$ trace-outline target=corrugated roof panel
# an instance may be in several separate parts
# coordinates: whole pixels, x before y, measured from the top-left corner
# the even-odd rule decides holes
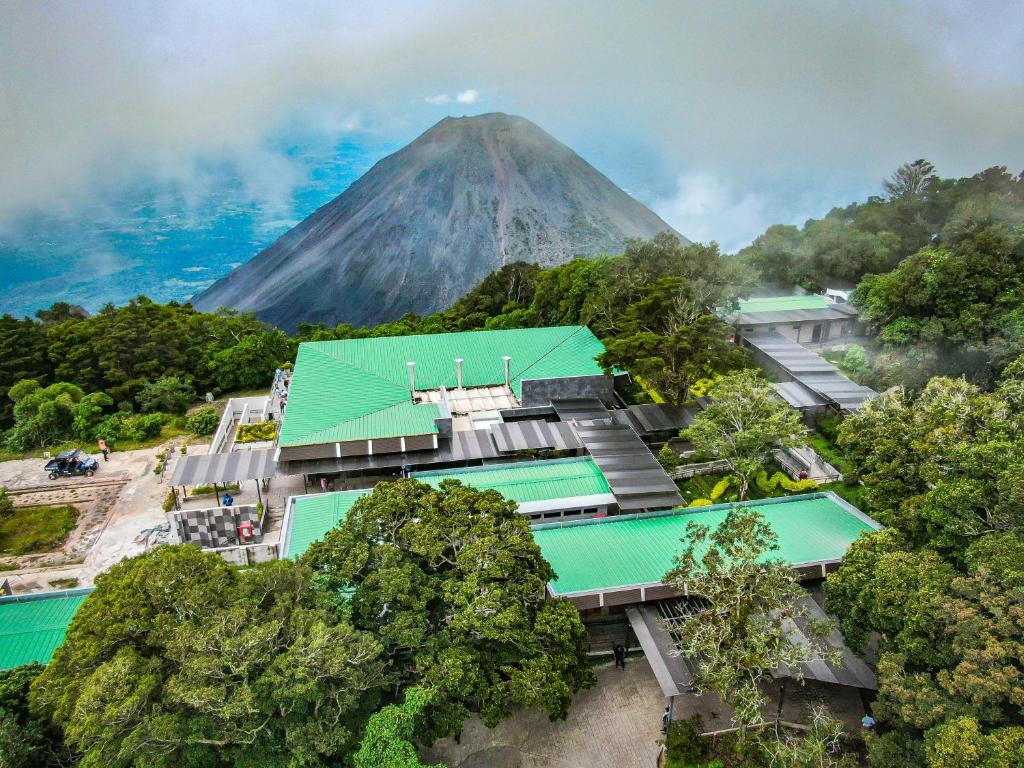
[[[67,629],[79,607],[87,596],[87,592],[76,591],[47,594],[9,597],[0,599],[0,669],[8,669],[35,662],[47,664],[58,646],[63,642]]]
[[[594,359],[604,348],[586,326],[551,327],[314,342],[300,345],[278,445],[288,447],[326,442],[436,433],[432,420],[439,416],[436,404],[410,405],[408,362],[415,362],[415,384],[420,391],[456,386],[455,358],[463,358],[463,382],[466,387],[503,385],[504,381],[503,356],[511,356],[510,374],[513,390],[520,395],[522,380],[563,376],[597,375],[603,372]]]
[[[825,309],[835,306],[819,295],[788,296],[754,298],[738,301],[738,312],[743,313],[768,312],[814,309]]]
[[[454,479],[480,490],[494,489],[506,497],[519,503],[611,493],[609,486],[597,465],[589,458],[572,458],[543,461],[535,461],[487,466],[462,470],[442,470],[412,473],[413,478],[437,488],[444,479]]]
[[[413,478],[437,488],[444,479],[455,479],[480,490],[494,489],[518,503],[611,493],[608,484],[597,465],[588,458],[565,459],[493,465],[476,468],[415,473]],[[346,515],[357,500],[369,493],[370,489],[299,496],[293,499],[287,539],[288,550],[285,556],[293,559],[304,553],[311,543],[320,539]]]
[[[369,493],[369,489],[302,496],[293,498],[288,537],[288,550],[284,556],[288,558],[296,558],[304,553],[312,543],[321,539],[340,521],[344,519],[356,501]]]
[[[675,513],[632,516],[628,519],[607,518],[599,520],[536,526],[534,536],[546,558],[559,576],[549,587],[558,595],[660,582],[682,548],[681,540],[687,536],[686,525],[691,521],[715,528],[726,518],[728,505],[707,509],[679,510]],[[858,535],[875,529],[864,517],[850,511],[827,494],[772,503],[756,502],[747,504],[758,511],[778,536],[780,549],[770,555],[791,564],[841,559]]]

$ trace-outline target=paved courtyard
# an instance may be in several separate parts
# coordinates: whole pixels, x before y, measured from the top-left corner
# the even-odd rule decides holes
[[[629,659],[625,672],[609,664],[597,669],[598,685],[577,695],[565,721],[550,722],[543,712],[532,710],[522,712],[491,729],[486,728],[477,717],[467,721],[459,745],[450,738],[436,742],[432,749],[424,751],[424,757],[459,768],[655,768],[661,747],[661,717],[667,703],[646,659]]]

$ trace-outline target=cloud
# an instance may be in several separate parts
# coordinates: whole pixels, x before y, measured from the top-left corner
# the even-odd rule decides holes
[[[776,189],[741,187],[713,171],[686,173],[677,178],[674,192],[669,196],[655,199],[651,206],[667,223],[690,239],[699,242],[718,242],[724,252],[734,253],[749,244],[772,224],[804,224],[808,218],[821,216],[833,206],[837,193],[831,190],[814,195],[803,192],[793,195]]]
[[[0,223],[37,208],[74,210],[143,175],[172,180],[199,209],[209,203],[209,160],[241,178],[246,194],[270,211],[269,220],[288,219],[288,189],[306,174],[278,141],[296,132],[326,142],[353,130],[378,132],[393,145],[412,139],[438,118],[437,106],[472,105],[486,92],[488,107],[525,115],[622,183],[686,217],[688,237],[703,225],[691,211],[702,204],[710,221],[722,210],[732,212],[734,226],[780,216],[785,221],[819,207],[850,202],[904,161],[927,156],[944,175],[966,174],[995,163],[1024,168],[1024,20],[1014,3],[905,0],[888,3],[753,3],[656,0],[641,5],[617,0],[583,6],[524,0],[493,6],[455,0],[443,3],[308,0],[284,6],[267,0],[178,0],[162,3],[11,1],[0,4]],[[436,93],[437,83],[462,83],[471,71],[474,88]],[[728,221],[722,213],[712,235],[729,243]],[[716,180],[695,186],[705,172]]]
[[[426,97],[424,100],[427,104],[436,105],[443,105],[452,103],[467,104],[473,104],[477,102],[479,97],[479,92],[474,89],[467,89],[457,93],[453,96],[449,94],[444,93]]]

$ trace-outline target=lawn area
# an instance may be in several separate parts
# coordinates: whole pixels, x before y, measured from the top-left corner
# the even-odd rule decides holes
[[[56,549],[67,537],[75,526],[79,513],[73,505],[56,506],[42,506],[15,508],[13,514],[7,517],[0,518],[0,555],[20,555]]]

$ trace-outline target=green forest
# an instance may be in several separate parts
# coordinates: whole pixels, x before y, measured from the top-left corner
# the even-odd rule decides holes
[[[737,255],[722,254],[715,244],[684,245],[670,235],[628,245],[625,253],[548,268],[517,262],[494,272],[447,311],[364,328],[303,324],[292,338],[244,313],[198,313],[187,304],[156,304],[143,297],[89,316],[61,303],[31,319],[0,318],[0,423],[7,449],[21,451],[101,438],[128,443],[184,416],[204,395],[267,387],[275,368],[292,362],[300,341],[586,323],[606,345],[600,364],[633,374],[633,400],[690,401],[697,385],[726,401],[736,382],[765,389],[716,312],[755,292],[851,288],[867,337],[840,362],[851,377],[887,393],[839,424],[822,425],[815,437],[838,458],[864,509],[887,528],[858,540],[826,585],[826,603],[851,646],[878,656],[877,733],[867,736],[867,759],[874,768],[1006,768],[1024,762],[1024,419],[1024,178],[993,167],[969,178],[943,179],[923,159],[897,169],[877,196],[801,226],[773,226]],[[50,666],[0,674],[0,766],[419,766],[413,745],[458,733],[471,712],[494,724],[520,706],[537,706],[553,718],[565,717],[572,694],[594,682],[576,609],[540,599],[551,571],[511,502],[457,485],[436,490],[406,481],[381,485],[297,565],[280,562],[241,572],[191,548],[164,548],[118,565],[101,577]],[[757,461],[736,465],[745,491],[779,431],[798,432],[796,418],[770,410],[773,433],[759,420]],[[209,413],[189,420],[196,432],[213,430]]]

